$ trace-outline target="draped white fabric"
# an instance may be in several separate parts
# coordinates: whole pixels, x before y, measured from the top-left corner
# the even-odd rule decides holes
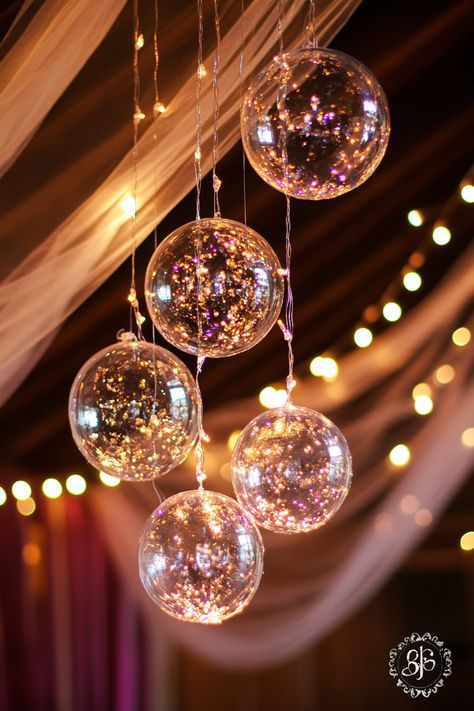
[[[342,426],[354,454],[355,474],[351,494],[334,521],[316,533],[290,537],[265,533],[265,574],[261,588],[247,610],[240,617],[217,628],[177,623],[164,615],[145,595],[137,576],[137,544],[140,531],[157,499],[150,488],[125,486],[113,491],[96,489],[93,501],[99,525],[103,526],[108,544],[118,567],[158,635],[166,631],[172,638],[217,665],[238,669],[272,666],[285,660],[317,641],[375,593],[417,544],[428,529],[417,525],[413,514],[405,514],[399,505],[403,496],[417,497],[418,509],[427,509],[436,520],[474,465],[472,451],[462,446],[460,435],[471,424],[474,407],[474,386],[470,376],[471,352],[454,347],[449,336],[472,299],[474,288],[474,266],[472,249],[467,251],[436,290],[400,323],[393,326],[377,339],[367,354],[351,353],[341,360],[338,383],[322,384],[312,378],[300,384],[298,402],[330,412],[340,400],[350,400],[372,391],[392,374],[373,408]],[[419,428],[410,440],[411,464],[401,472],[391,470],[385,462],[386,448],[380,453],[380,444],[386,445],[399,423],[414,418],[410,392],[414,384],[428,377],[433,368],[448,361],[457,372],[454,381],[437,392],[434,412],[426,419],[418,418]],[[229,490],[217,473],[229,457],[223,433],[244,426],[258,408],[256,401],[237,402],[209,416],[206,423],[213,442],[208,449],[209,488]],[[193,488],[192,471],[184,467],[162,480],[164,488],[183,489]],[[337,398],[329,395],[337,387]]]
[[[2,368],[0,376],[0,405],[9,396],[34,365],[57,327],[121,264],[131,251],[130,225],[120,205],[131,184],[131,153],[128,153],[95,191],[9,274],[0,286],[0,331],[2,346]],[[142,241],[160,221],[192,188],[194,179],[193,156],[195,139],[190,127],[190,109],[195,103],[195,80],[194,71],[185,82],[176,87],[166,113],[159,118],[155,131],[152,125],[139,140],[139,184],[136,242]],[[220,66],[220,152],[223,156],[238,139],[239,79],[241,28],[238,21],[222,36]],[[250,29],[245,52],[244,81],[270,57],[276,46],[274,0],[254,0],[244,12],[244,26]],[[318,14],[321,43],[328,43],[361,0],[321,0]],[[301,41],[305,0],[294,0],[289,7],[286,19],[285,46],[291,48]],[[210,169],[210,144],[212,136],[212,88],[209,82],[204,88],[202,100],[203,132],[203,171]],[[68,42],[44,59],[41,77],[48,77],[51,69],[59,71],[70,46]],[[57,88],[42,79],[44,92],[43,106],[51,105],[57,96]],[[64,23],[75,15],[75,3],[68,3],[64,10]],[[70,65],[70,78],[84,60],[85,51]],[[37,124],[35,116],[23,130],[24,137],[30,136]],[[86,6],[104,8],[102,3],[83,0]],[[18,106],[18,123],[26,121]],[[49,205],[46,200],[44,208],[46,220]],[[50,0],[45,3],[45,9],[55,3]],[[205,64],[210,67],[212,59],[207,57]],[[114,12],[110,6],[109,20]]]

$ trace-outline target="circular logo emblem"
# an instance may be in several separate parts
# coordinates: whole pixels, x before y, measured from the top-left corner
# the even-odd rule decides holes
[[[427,633],[421,636],[416,632],[405,638],[398,646],[390,650],[389,674],[397,680],[397,686],[402,688],[404,692],[415,698],[421,695],[426,698],[443,686],[445,678],[451,674],[451,653],[437,637]]]

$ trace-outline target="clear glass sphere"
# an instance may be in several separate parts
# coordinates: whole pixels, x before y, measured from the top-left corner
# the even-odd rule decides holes
[[[183,351],[205,357],[226,357],[242,352],[256,345],[268,332],[277,320],[283,300],[284,286],[277,257],[268,243],[258,234],[247,226],[231,220],[212,218],[189,223],[172,232],[157,248],[148,267],[145,283],[145,292],[148,308],[156,327],[167,341]],[[196,257],[197,247],[200,252],[199,288],[197,290]]]
[[[303,48],[276,58],[254,79],[245,95],[241,112],[241,126],[242,140],[248,159],[260,177],[277,190],[285,192],[285,163],[288,170],[288,193],[295,198],[317,200],[336,197],[357,187],[369,178],[381,161],[385,152],[390,132],[389,110],[383,90],[371,72],[360,62],[341,52],[324,48]],[[284,151],[286,135],[287,162]]]
[[[236,443],[232,458],[232,481],[238,500],[260,526],[281,533],[305,532],[318,528],[328,521],[340,507],[347,495],[352,478],[351,457],[346,440],[337,427],[322,414],[307,408],[288,405],[260,414],[246,426]]]
[[[69,399],[69,420],[74,439],[83,456],[96,468],[109,474],[131,481],[144,480],[162,476],[181,463],[191,451],[197,435],[196,417],[197,411],[195,382],[185,365],[173,354],[153,344],[137,340],[118,342],[100,351],[87,361],[74,380]]]
[[[165,500],[148,519],[141,536],[139,547],[139,574],[145,590],[164,612],[183,621],[211,624],[219,623],[241,611],[250,601],[258,588],[263,570],[263,543],[257,528],[234,499],[212,491],[198,490],[182,492]]]

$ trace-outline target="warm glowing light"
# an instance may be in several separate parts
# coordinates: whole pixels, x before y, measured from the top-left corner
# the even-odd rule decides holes
[[[113,488],[113,487],[117,487],[120,483],[120,479],[105,472],[101,471],[99,473],[99,478],[102,483],[107,486]]]
[[[417,291],[421,286],[422,282],[422,278],[417,272],[413,271],[406,273],[403,278],[403,284],[406,289],[411,292]]]
[[[227,462],[220,466],[220,473],[221,477],[229,482],[232,478],[232,474],[231,463]]]
[[[18,512],[23,515],[26,516],[33,514],[36,508],[36,505],[33,498],[29,497],[22,500],[17,500],[16,505]]]
[[[467,184],[462,187],[461,192],[461,196],[464,201],[468,203],[474,203],[474,185],[470,184]]]
[[[201,63],[198,67],[198,77],[200,78],[204,78],[207,74],[206,68],[205,68],[204,64]]]
[[[452,336],[452,340],[455,345],[460,347],[464,347],[470,342],[471,338],[471,334],[470,330],[466,327],[460,327],[453,332]]]
[[[286,390],[282,389],[278,389],[278,390],[271,386],[266,386],[268,387],[263,388],[259,395],[259,400],[262,405],[268,409],[274,409],[272,408],[282,407],[285,403],[287,398],[287,394]]]
[[[373,335],[369,328],[363,327],[359,327],[354,333],[354,341],[357,346],[361,348],[367,347],[371,344],[373,340]]]
[[[61,496],[62,492],[62,485],[57,479],[53,478],[48,478],[43,482],[42,487],[43,494],[47,497],[51,499],[55,499]]]
[[[387,302],[383,307],[383,315],[386,320],[392,322],[399,320],[402,314],[402,310],[399,304],[395,302]]]
[[[37,566],[41,560],[41,550],[38,544],[32,542],[28,542],[24,544],[22,551],[22,557],[25,564],[31,567]]]
[[[156,117],[160,114],[164,114],[167,110],[165,105],[161,102],[156,102],[153,107],[153,112],[155,117]]]
[[[131,218],[135,216],[136,212],[136,201],[132,195],[128,194],[122,199],[121,204],[122,209],[124,213],[127,218]]]
[[[414,518],[416,525],[423,527],[427,527],[431,524],[433,520],[433,516],[431,512],[427,509],[422,508],[417,511]]]
[[[461,536],[460,541],[460,548],[465,551],[469,551],[474,550],[474,531],[468,531]]]
[[[447,364],[443,364],[437,368],[434,374],[434,378],[438,384],[444,385],[450,383],[454,379],[455,375],[455,370],[451,365]]]
[[[446,226],[442,225],[438,225],[433,229],[432,238],[435,244],[439,246],[443,246],[449,243],[451,239],[451,232]]]
[[[423,253],[419,252],[415,252],[410,256],[409,261],[410,266],[414,268],[415,269],[422,267],[425,262],[425,256]]]
[[[414,400],[422,396],[431,396],[432,390],[429,384],[425,383],[419,383],[414,387],[412,391],[412,396]]]
[[[337,362],[334,358],[330,357],[317,356],[310,362],[310,371],[315,377],[320,377],[329,382],[334,380],[337,378],[339,370]]]
[[[234,430],[229,436],[227,441],[228,447],[231,452],[234,448],[238,438],[239,438],[241,431],[242,430]]]
[[[68,492],[74,495],[80,495],[84,493],[87,487],[86,480],[81,475],[77,474],[72,474],[67,478],[66,483],[66,488]]]
[[[392,448],[389,454],[389,459],[392,464],[397,467],[403,467],[409,462],[411,455],[409,448],[404,444],[398,444]]]
[[[143,34],[139,34],[136,40],[135,45],[136,49],[140,49],[143,48],[144,44],[144,38]]]
[[[414,408],[418,415],[426,415],[430,413],[433,409],[433,402],[431,398],[427,395],[421,395],[415,399],[414,404]]]
[[[419,210],[413,209],[408,212],[407,217],[409,224],[415,227],[420,227],[423,223],[423,216],[421,212]]]
[[[418,498],[413,495],[406,495],[401,498],[400,504],[400,508],[403,513],[409,514],[413,514],[417,511],[419,504]]]
[[[4,504],[5,503],[7,499],[7,495],[5,490],[4,488],[0,486],[0,506]]]
[[[14,497],[18,500],[25,500],[31,497],[32,490],[30,485],[24,481],[20,480],[15,482],[12,486],[12,493]]]
[[[474,447],[474,427],[470,427],[463,431],[461,438],[462,444],[466,447],[470,448]]]

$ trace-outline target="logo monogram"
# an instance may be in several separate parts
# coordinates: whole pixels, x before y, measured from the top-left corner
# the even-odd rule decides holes
[[[417,633],[413,633],[402,641],[397,647],[390,650],[389,674],[397,680],[397,685],[413,698],[420,696],[427,698],[431,693],[435,693],[444,683],[444,679],[451,674],[451,653],[438,638],[427,633],[421,636]]]

